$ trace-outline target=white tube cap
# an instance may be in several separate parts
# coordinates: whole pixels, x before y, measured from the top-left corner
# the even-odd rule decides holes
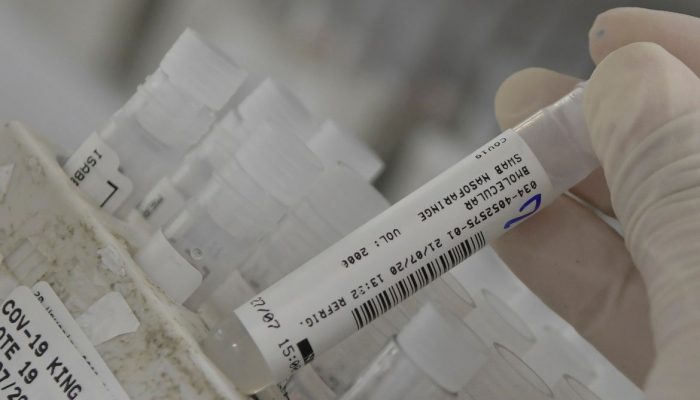
[[[469,327],[473,329],[485,342],[490,343],[497,342],[507,347],[516,354],[521,356],[527,351],[532,348],[536,340],[534,334],[526,322],[510,307],[497,296],[491,292],[484,289],[478,299],[476,308],[466,316],[465,321]]]
[[[488,349],[478,337],[459,319],[447,313],[439,311],[434,305],[428,303],[420,311],[404,328],[397,337],[397,341],[404,352],[440,386],[447,391],[453,393],[458,393],[465,387],[468,382],[487,361],[489,357]]]
[[[277,223],[282,217],[288,208],[277,200],[268,192],[249,174],[243,169],[236,159],[232,159],[224,165],[214,171],[212,180],[209,182],[217,181],[221,184],[227,186],[241,197],[247,199],[250,204],[255,205],[257,210],[253,215],[259,216],[261,221],[267,221],[270,223]],[[221,212],[234,214],[243,211],[235,209],[224,201],[221,205]]]
[[[202,282],[202,274],[177,252],[160,230],[152,236],[150,241],[136,254],[135,259],[142,268],[151,281],[159,287],[177,304],[182,304],[199,286]]]
[[[596,376],[595,368],[586,355],[581,352],[576,350],[573,345],[562,335],[557,330],[550,326],[545,326],[541,332],[538,332],[537,339],[537,343],[527,352],[523,358],[542,378],[549,386],[553,386],[558,381],[566,374],[574,377],[581,382],[587,384],[593,381]]]
[[[162,143],[173,149],[184,152],[196,143],[209,129],[215,118],[210,111],[184,92],[173,85],[163,73],[157,71],[146,80],[146,81],[125,105],[121,111],[135,118],[143,128]]]
[[[166,73],[171,81],[186,92],[200,103],[215,111],[222,108],[245,80],[247,73],[219,50],[205,42],[198,33],[189,28],[184,31],[164,57],[160,65],[161,70]]]
[[[207,141],[206,145],[218,146],[230,154],[234,154],[248,138],[251,131],[242,125],[240,119],[235,112],[230,111],[214,124],[211,131],[203,141],[203,146]]]
[[[380,192],[356,172],[343,165],[337,165],[326,170],[311,190],[306,199],[311,207],[326,221],[340,233],[347,234],[388,208],[389,204]]]
[[[265,122],[278,124],[282,128],[291,131],[305,142],[313,135],[311,114],[298,97],[286,87],[267,78],[241,102],[238,108],[244,122],[252,126]]]
[[[236,154],[236,158],[244,170],[262,187],[269,193],[285,205],[290,206],[297,204],[310,189],[323,170],[323,166],[317,158],[300,139],[269,124],[265,123],[260,125],[254,130],[249,139]]]
[[[592,390],[572,376],[565,374],[557,383],[553,388],[553,391],[557,400],[601,400],[599,396],[592,391]]]
[[[368,181],[373,181],[381,173],[384,168],[384,163],[367,145],[352,134],[343,132],[333,121],[327,120],[321,127],[320,131],[308,141],[308,146],[323,162],[327,166],[332,166],[341,163],[347,165]]]

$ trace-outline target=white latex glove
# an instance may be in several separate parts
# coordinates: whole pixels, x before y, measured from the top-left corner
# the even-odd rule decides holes
[[[564,196],[543,212],[515,229],[495,244],[496,249],[518,276],[635,382],[642,384],[645,380],[648,399],[697,399],[700,395],[700,79],[700,20],[683,15],[638,9],[615,9],[599,16],[590,32],[590,50],[594,61],[599,64],[589,81],[585,96],[584,111],[594,149],[601,161],[604,173],[595,173],[571,191],[601,211],[619,218],[625,233],[624,241],[589,209]],[[516,74],[504,83],[496,98],[496,115],[505,129],[570,90],[577,80],[550,71],[531,69]]]

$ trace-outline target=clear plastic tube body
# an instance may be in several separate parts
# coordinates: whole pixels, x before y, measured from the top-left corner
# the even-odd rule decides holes
[[[391,341],[379,354],[377,358],[367,371],[349,391],[340,400],[417,400],[432,399],[436,400],[457,399],[456,395],[447,391],[440,387],[411,360],[407,358],[395,341]]]
[[[246,73],[227,57],[201,39],[194,31],[186,30],[164,57],[158,70],[146,79],[129,101],[99,130],[89,137],[67,161],[64,168],[74,184],[101,208],[123,219],[140,202],[158,180],[172,171],[189,149],[193,147],[208,130],[215,119],[215,115],[236,91],[246,77]]]
[[[162,230],[166,243],[156,234],[139,252],[135,257],[155,282],[170,294],[168,288],[180,285],[174,277],[179,272],[192,266],[201,274],[201,285],[187,285],[195,288],[187,300],[186,305],[194,310],[225,280],[230,272],[238,267],[254,250],[259,239],[274,228],[290,207],[300,201],[322,172],[322,164],[298,138],[264,124],[257,127],[253,135],[226,165],[216,170],[207,184]],[[162,262],[167,254],[180,262],[171,264]],[[162,272],[168,269],[172,270],[172,277]]]
[[[494,343],[492,355],[487,362],[466,385],[464,398],[474,400],[550,400],[554,397],[552,390],[531,367],[508,348],[498,343]]]
[[[176,213],[182,209],[186,201],[196,196],[208,182],[215,170],[225,165],[256,130],[259,124],[269,124],[280,128],[304,141],[313,136],[316,129],[311,122],[310,113],[297,97],[283,86],[268,79],[263,82],[239,104],[239,112],[231,111],[221,118],[196,146],[189,151],[174,171],[170,170],[148,193],[138,206],[138,210],[152,228],[158,229],[170,220]],[[354,157],[362,156],[366,159],[370,158],[361,152],[362,148],[357,148]],[[334,147],[330,146],[323,151],[329,153]],[[343,137],[334,137],[332,142],[337,142]]]
[[[458,318],[438,305],[426,303],[397,336],[389,342],[354,384],[343,396],[342,400],[361,399],[455,399],[467,383],[487,362],[489,355],[488,347]]]
[[[234,112],[229,112],[216,123],[211,132],[204,137],[199,145],[186,156],[181,166],[172,173],[170,179],[175,188],[187,199],[196,196],[212,176],[214,171],[227,163],[247,139],[251,133],[250,127],[243,125]]]
[[[562,379],[564,375],[573,376],[579,381],[585,384],[591,383],[596,377],[595,365],[590,361],[584,352],[578,351],[570,341],[556,329],[550,326],[544,326],[538,333],[538,339],[536,344],[524,354],[523,359],[537,371],[547,384],[553,386]]]
[[[241,390],[252,393],[281,379],[312,358],[309,343],[320,353],[337,343],[411,295],[498,236],[551,202],[561,193],[587,176],[599,164],[588,143],[588,134],[581,108],[583,88],[579,87],[556,103],[537,113],[512,131],[507,131],[295,271],[236,310],[235,314],[213,330],[204,342],[204,349]],[[298,317],[310,313],[334,296],[352,304],[337,308],[331,317],[308,329],[297,326]],[[286,359],[277,347],[286,340],[297,345]],[[253,367],[262,366],[253,380],[244,379]],[[271,325],[262,320],[261,308],[270,311]],[[384,232],[393,232],[395,237],[388,241]],[[344,265],[352,259],[358,266]],[[236,326],[235,332],[225,326]]]
[[[466,316],[465,321],[469,327],[475,331],[484,341],[491,342],[498,342],[506,346],[519,356],[525,354],[536,343],[536,337],[529,327],[526,322],[521,319],[516,312],[497,296],[488,290],[484,289],[478,299],[479,300],[475,309]]]
[[[600,397],[584,384],[577,379],[567,374],[565,374],[552,388],[555,400],[601,400]]]

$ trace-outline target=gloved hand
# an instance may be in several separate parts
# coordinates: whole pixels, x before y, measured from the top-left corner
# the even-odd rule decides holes
[[[700,392],[700,79],[700,19],[677,14],[639,9],[615,9],[599,15],[591,30],[589,39],[591,56],[598,65],[589,81],[584,98],[584,112],[594,149],[603,167],[570,191],[594,208],[619,219],[624,230],[624,240],[587,207],[565,196],[497,241],[494,246],[501,257],[524,282],[636,383],[645,385],[648,399],[697,399]],[[577,79],[541,69],[529,69],[517,73],[504,82],[496,97],[496,115],[503,128],[509,127],[571,90]]]

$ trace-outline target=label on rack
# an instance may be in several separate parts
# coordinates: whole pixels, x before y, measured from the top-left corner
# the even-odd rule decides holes
[[[99,354],[94,347],[92,343],[78,325],[63,303],[58,297],[48,283],[44,282],[38,282],[32,289],[34,295],[61,330],[63,333],[81,355],[99,381],[101,381],[111,396],[110,398],[114,400],[129,400],[129,397]]]
[[[32,292],[27,286],[20,286],[13,291],[0,307],[0,397],[28,400],[53,399],[82,400],[109,399],[110,395],[90,367]]]
[[[237,309],[236,314],[260,349],[275,377],[280,381],[312,360],[319,354],[371,322],[543,207],[555,198],[548,176],[526,143],[513,131],[506,131],[434,179]]]
[[[63,167],[71,181],[98,206],[111,213],[117,210],[127,199],[132,192],[133,186],[131,180],[120,172],[119,155],[113,150],[101,139],[97,133],[93,133],[66,162]]]

